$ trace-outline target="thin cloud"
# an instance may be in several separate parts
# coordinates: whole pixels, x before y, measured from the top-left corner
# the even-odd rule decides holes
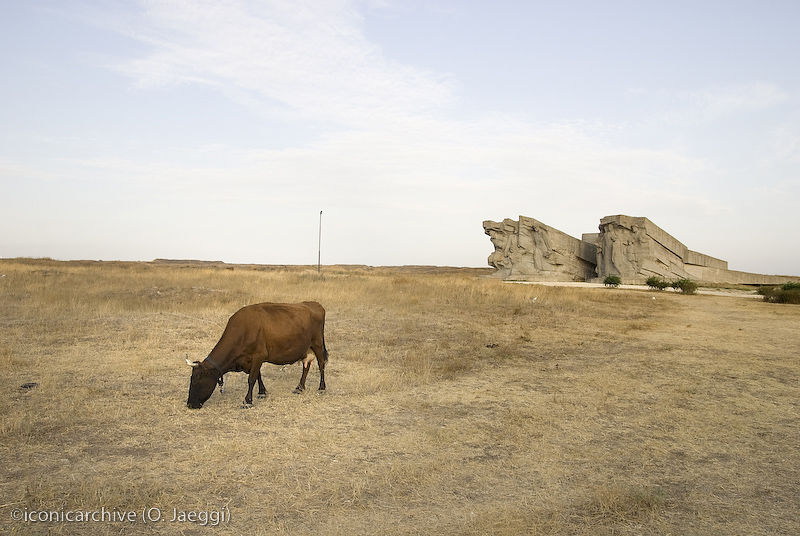
[[[792,96],[789,92],[777,84],[759,81],[733,85],[675,90],[635,88],[627,90],[626,95],[632,102],[645,103],[650,112],[650,122],[683,126],[688,127],[694,125],[709,123],[723,119],[770,110],[791,102]]]
[[[679,99],[695,109],[706,119],[712,119],[738,113],[761,111],[774,107],[786,101],[789,97],[788,93],[778,86],[774,84],[762,82],[754,82],[748,84],[717,88],[679,92]]]
[[[296,2],[274,1],[261,4],[211,2],[186,4],[166,1],[149,1],[140,27],[126,31],[130,36],[147,44],[152,50],[146,55],[118,65],[116,69],[134,79],[141,88],[200,83],[214,87],[268,110],[278,103],[299,116],[351,125],[361,125],[411,114],[430,113],[447,105],[454,98],[447,78],[388,61],[377,46],[367,41],[362,32],[363,20],[357,11],[358,3],[344,2],[322,3],[311,8]]]

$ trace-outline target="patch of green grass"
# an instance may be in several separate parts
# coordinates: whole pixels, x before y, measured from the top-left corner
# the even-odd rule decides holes
[[[662,279],[657,276],[652,276],[647,279],[646,284],[652,289],[661,291],[670,286],[670,283]]]
[[[671,284],[672,288],[681,292],[685,294],[695,294],[698,288],[698,284],[692,280],[686,279],[681,279],[676,281]]]
[[[758,293],[763,296],[765,302],[773,303],[796,304],[800,304],[800,283],[787,283],[781,286],[766,286],[758,289]]]

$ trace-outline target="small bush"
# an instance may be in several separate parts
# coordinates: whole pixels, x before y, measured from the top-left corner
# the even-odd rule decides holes
[[[685,294],[695,294],[698,287],[697,283],[688,279],[681,279],[672,283],[671,286],[676,290],[678,290]]]
[[[796,283],[788,283],[781,286],[768,286],[759,288],[758,293],[762,295],[765,302],[775,303],[796,304],[800,304],[800,284]]]
[[[661,291],[668,287],[671,284],[664,280],[663,280],[657,276],[652,276],[647,279],[646,284],[652,289]]]
[[[617,288],[622,282],[620,277],[615,275],[610,275],[604,278],[603,284],[607,287]]]

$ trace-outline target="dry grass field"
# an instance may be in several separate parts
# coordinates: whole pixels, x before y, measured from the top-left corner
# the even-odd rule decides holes
[[[294,534],[600,534],[747,535],[797,534],[800,529],[800,307],[732,297],[690,296],[642,291],[510,285],[477,276],[477,271],[327,267],[320,278],[312,269],[140,263],[98,263],[0,259],[0,534]],[[263,301],[291,302],[313,299],[327,307],[328,392],[317,393],[318,372],[314,364],[305,394],[292,395],[301,367],[264,365],[262,371],[269,394],[248,411],[240,408],[247,384],[245,374],[229,374],[224,395],[216,392],[200,411],[185,408],[190,373],[183,356],[202,360],[216,343],[229,316],[243,305]],[[138,512],[136,521],[33,522],[11,518],[33,512],[93,511]],[[222,511],[228,518],[218,524],[171,520],[174,508],[183,511]],[[164,513],[161,522],[143,523],[142,511],[156,507]]]

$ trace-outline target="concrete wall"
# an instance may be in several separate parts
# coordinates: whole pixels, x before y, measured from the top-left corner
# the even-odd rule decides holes
[[[728,269],[728,265],[727,261],[719,259],[693,251],[688,251],[687,255],[684,259],[684,263],[698,266],[711,267],[726,270]]]
[[[708,283],[721,283],[751,285],[777,285],[795,281],[796,282],[800,281],[800,277],[759,274],[711,267],[691,265],[686,265],[686,269],[689,274],[691,279]]]

